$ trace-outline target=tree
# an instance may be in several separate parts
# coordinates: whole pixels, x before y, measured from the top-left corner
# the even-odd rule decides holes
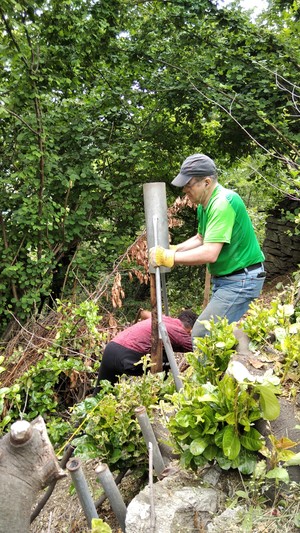
[[[283,190],[287,192],[295,189],[286,165],[297,171],[297,129],[294,115],[296,76],[299,70],[294,42],[285,42],[277,28],[252,24],[246,15],[233,8],[218,8],[207,0],[197,2],[190,0],[139,2],[135,4],[119,1],[72,0],[61,2],[4,0],[0,7],[3,67],[0,76],[1,89],[0,128],[1,147],[0,176],[1,200],[0,219],[1,229],[0,314],[2,332],[12,313],[22,322],[34,311],[40,312],[44,302],[59,297],[84,297],[111,268],[116,258],[123,253],[144,224],[141,185],[147,181],[168,181],[186,154],[199,150],[209,153],[226,169],[246,156],[254,156],[260,172],[272,170],[274,177],[280,172]],[[260,175],[256,173],[259,184],[255,187],[262,194]],[[171,201],[174,197],[171,188],[167,191]]]

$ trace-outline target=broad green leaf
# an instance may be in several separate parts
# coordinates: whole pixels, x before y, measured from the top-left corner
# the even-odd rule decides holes
[[[278,461],[283,462],[287,462],[295,457],[295,453],[291,450],[279,450],[278,449],[277,454]]]
[[[216,343],[216,347],[219,348],[224,348],[226,346],[225,342],[221,341],[220,341]]]
[[[271,479],[275,479],[282,482],[287,483],[289,483],[289,476],[288,471],[284,468],[277,467],[267,472],[266,477],[266,478]]]
[[[180,455],[180,464],[185,468],[191,467],[190,466],[194,456],[193,455],[188,448]]]
[[[239,490],[235,492],[236,495],[241,498],[248,499],[249,497],[248,493],[244,491],[240,490]]]
[[[203,456],[205,455],[200,455],[196,456],[193,456],[193,460],[194,464],[198,467],[201,467],[207,464],[207,459]]]
[[[285,462],[285,466],[295,466],[300,465],[300,452],[299,452],[295,454]]]
[[[224,454],[231,460],[235,459],[238,455],[240,451],[241,445],[239,437],[236,435],[235,428],[232,426],[227,426],[225,429],[223,437],[222,445]]]
[[[12,418],[10,415],[7,415],[2,419],[1,424],[2,428],[6,427],[5,426],[11,422]],[[1,409],[0,411],[1,413]]]
[[[4,387],[0,389],[0,396],[4,396],[6,394],[10,391],[10,388],[8,387]]]
[[[215,457],[218,451],[218,450],[217,446],[211,444],[206,447],[203,453],[204,457],[209,461],[212,461]]]
[[[260,396],[259,401],[263,414],[263,418],[267,420],[274,420],[279,417],[280,411],[280,405],[278,400],[274,393],[266,386],[261,385],[259,389]]]
[[[223,439],[224,433],[226,428],[222,428],[222,429],[216,432],[214,440],[216,445],[220,448],[222,448],[223,443]]]
[[[176,423],[181,426],[184,427],[189,427],[193,418],[193,416],[194,415],[183,412],[178,412],[176,415]]]
[[[201,455],[205,449],[208,445],[209,441],[208,439],[200,438],[193,440],[190,445],[190,451],[193,455],[198,456],[196,455]]]
[[[234,425],[236,420],[236,417],[234,412],[230,412],[225,415],[216,414],[215,418],[219,421],[224,421],[228,423],[226,424],[233,425]]]
[[[232,461],[231,461],[226,457],[223,455],[218,455],[217,457],[216,455],[216,460],[219,465],[221,469],[225,470],[229,470],[232,466]]]
[[[245,432],[241,437],[240,439],[242,446],[248,450],[253,451],[257,451],[262,447],[264,442],[261,435],[256,429],[251,427],[249,432]]]
[[[257,457],[255,453],[247,450],[243,448],[242,447],[239,454],[233,462],[232,460],[232,468],[238,468],[239,471],[244,475],[250,475],[254,470],[256,466],[257,462]]]

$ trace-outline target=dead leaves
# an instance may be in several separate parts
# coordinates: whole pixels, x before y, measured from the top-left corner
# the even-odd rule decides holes
[[[249,363],[255,368],[257,369],[261,368],[265,366],[265,363],[264,363],[258,359],[249,359]]]
[[[111,300],[113,308],[122,308],[122,301],[125,297],[125,293],[122,284],[120,270],[121,264],[124,269],[124,261],[128,261],[130,268],[128,271],[128,276],[131,282],[134,278],[137,278],[140,284],[147,284],[149,281],[149,275],[148,252],[146,234],[145,230],[128,249],[117,264],[117,267],[115,268],[113,273],[114,277],[111,292]],[[177,215],[184,208],[193,206],[187,196],[180,198],[179,196],[168,210],[168,224],[171,229],[182,225],[182,220]],[[137,266],[131,266],[132,264]]]
[[[113,308],[122,307],[122,299],[124,299],[125,295],[125,293],[122,287],[121,280],[121,276],[120,272],[117,272],[115,276],[111,292],[111,297]]]

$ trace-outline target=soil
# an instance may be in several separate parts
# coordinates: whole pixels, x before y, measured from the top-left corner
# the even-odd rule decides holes
[[[74,489],[71,489],[72,485],[72,480],[68,472],[66,478],[59,481],[56,485],[53,493],[40,513],[31,525],[30,533],[87,533],[91,531],[89,528],[77,496]],[[135,495],[140,491],[147,482],[147,480],[137,478],[133,472],[129,472],[124,477],[119,485],[119,489],[126,505],[130,502]],[[101,486],[97,479],[95,471],[99,461],[91,460],[82,464],[82,470],[89,487],[93,500],[96,501],[104,494]],[[270,282],[266,282],[263,293],[261,297],[267,306],[276,295],[283,290],[283,287],[289,285],[292,281],[292,277],[288,275],[275,278]],[[112,533],[122,533],[114,514],[107,499],[97,509],[98,515],[111,527]],[[40,496],[42,497],[43,491]]]
[[[71,477],[68,472],[65,478],[57,482],[54,491],[46,504],[36,519],[31,523],[30,533],[89,533],[91,530],[89,528],[77,495],[73,486]],[[118,485],[121,494],[126,506],[145,485],[148,479],[138,477],[134,472],[128,471]],[[87,483],[92,498],[94,502],[105,498],[104,492],[96,475],[95,470],[99,463],[97,460],[90,460],[81,464],[82,472]],[[111,527],[113,533],[123,533],[107,499],[105,499],[103,503],[97,507],[98,516]],[[41,491],[40,498],[44,495]]]

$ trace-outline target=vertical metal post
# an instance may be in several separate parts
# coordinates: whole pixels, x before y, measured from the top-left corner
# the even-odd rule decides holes
[[[68,462],[66,466],[71,475],[76,491],[89,526],[90,529],[91,527],[92,518],[98,518],[97,510],[96,509],[85,478],[81,467],[79,459],[73,458]]]
[[[155,267],[156,289],[157,312],[158,320],[158,324],[160,324],[162,320],[162,303],[161,290],[160,269],[162,267]],[[154,242],[154,246],[158,246],[158,220],[159,220],[157,215],[153,215],[153,222]]]
[[[165,187],[165,183],[150,183],[144,185],[144,198],[146,221],[148,249],[154,246],[160,245],[165,248],[169,248],[169,239]],[[164,297],[164,301],[167,307],[167,300],[165,280],[164,274],[171,269],[164,267],[153,267],[149,266],[150,273],[155,272],[156,290],[156,304],[158,328],[158,335],[162,340],[170,365],[174,379],[177,392],[183,387],[182,382],[179,377],[179,372],[172,347],[169,338],[167,331],[162,319],[162,290]],[[157,356],[155,360],[151,352],[151,359],[157,361]]]
[[[155,510],[154,503],[153,482],[153,447],[151,442],[150,441],[148,446],[149,452],[149,482],[150,504],[150,533],[154,533],[155,531]]]
[[[143,184],[144,202],[144,207],[146,222],[147,243],[148,249],[155,246],[155,242],[153,222],[153,218],[154,216],[159,219],[159,231],[157,240],[157,244],[165,248],[169,248],[169,235],[167,211],[166,190],[166,184],[163,182],[154,182],[150,183]],[[170,272],[170,269],[166,267],[161,267],[161,272]],[[155,268],[151,266],[149,267],[150,273],[155,273]]]
[[[153,461],[155,472],[159,476],[165,468],[165,466],[157,441],[154,432],[147,414],[146,408],[144,406],[140,406],[135,409],[135,414],[137,418],[143,434],[144,439],[148,448],[148,446],[151,441],[153,453]]]
[[[101,463],[96,467],[95,471],[99,480],[102,485],[105,492],[108,498],[113,511],[115,514],[118,521],[123,532],[125,532],[126,507],[120,492],[116,484],[112,474],[107,464]]]
[[[167,210],[166,193],[166,187],[164,182],[156,182],[152,183],[144,184],[144,198],[146,221],[148,249],[156,245],[162,246],[165,248],[169,248],[169,236]],[[162,292],[164,308],[164,314],[167,315],[169,314],[166,286],[166,279],[165,274],[171,270],[165,267],[160,267],[161,288]],[[155,243],[154,228],[152,224],[154,215],[158,220],[159,232]],[[154,273],[155,269],[150,266],[150,273]]]
[[[148,249],[158,244],[166,248],[169,246],[169,237],[167,211],[166,192],[166,187],[164,182],[155,182],[149,183],[143,185],[145,218],[146,218],[147,241]],[[151,356],[151,360],[153,364],[151,367],[151,373],[161,372],[163,368],[162,363],[162,342],[160,338],[158,325],[160,318],[157,314],[161,315],[162,311],[161,296],[161,283],[159,277],[159,271],[150,265],[149,267],[150,275],[150,292],[152,312]],[[155,232],[153,220],[159,220],[159,233],[156,234],[156,240],[154,233]],[[170,269],[162,266],[159,270],[164,273],[170,271]],[[156,299],[159,298],[160,302]]]

